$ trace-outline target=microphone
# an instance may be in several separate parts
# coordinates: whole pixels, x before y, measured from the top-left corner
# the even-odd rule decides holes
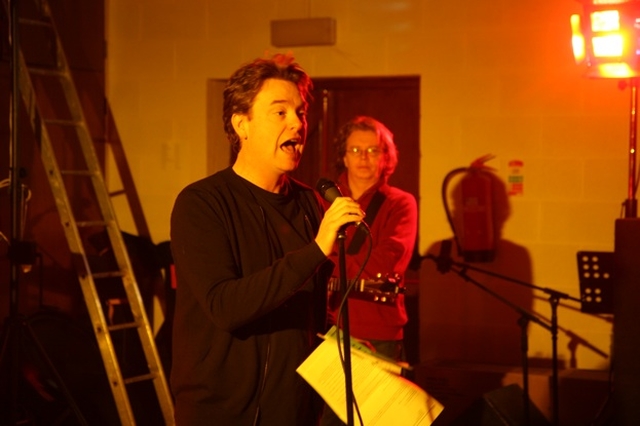
[[[342,192],[335,182],[325,178],[320,178],[317,182],[316,189],[322,197],[325,200],[330,203],[334,202],[336,198],[343,196]],[[355,225],[360,229],[362,229],[369,234],[369,229],[366,222],[351,222]]]
[[[342,193],[338,186],[332,181],[328,179],[324,178],[320,178],[316,185],[316,189],[325,200],[330,203],[333,203],[337,197],[343,197]]]

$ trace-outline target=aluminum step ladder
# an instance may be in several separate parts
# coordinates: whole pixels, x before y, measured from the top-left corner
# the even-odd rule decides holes
[[[53,53],[53,64],[32,64],[23,42],[19,42],[20,57],[18,75],[20,93],[39,148],[80,284],[119,416],[123,425],[141,424],[138,410],[152,410],[156,408],[147,406],[133,406],[131,389],[149,388],[157,402],[157,407],[166,425],[173,425],[173,402],[124,239],[118,224],[80,101],[55,25],[49,4],[46,0],[33,0],[33,9],[19,16],[20,41],[32,31],[49,36],[50,49]],[[131,362],[122,356],[134,353],[145,359],[139,362]],[[119,306],[110,305],[107,300],[125,301]]]

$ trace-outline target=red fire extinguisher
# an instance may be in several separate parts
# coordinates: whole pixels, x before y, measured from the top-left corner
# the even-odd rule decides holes
[[[445,177],[442,189],[443,201],[448,220],[453,232],[459,255],[463,257],[466,262],[491,262],[495,256],[496,246],[493,215],[492,181],[489,175],[489,168],[483,164],[494,157],[490,155],[486,155],[475,160],[469,167],[459,168],[452,171]],[[459,184],[460,188],[458,204],[460,211],[455,211],[459,216],[455,222],[458,226],[455,225],[447,202],[447,187],[451,177],[464,172]]]

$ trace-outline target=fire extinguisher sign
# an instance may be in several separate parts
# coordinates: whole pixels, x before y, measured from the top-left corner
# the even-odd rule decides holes
[[[508,164],[508,177],[507,181],[508,185],[508,194],[512,196],[517,195],[523,195],[523,169],[524,163],[520,160],[511,160]]]

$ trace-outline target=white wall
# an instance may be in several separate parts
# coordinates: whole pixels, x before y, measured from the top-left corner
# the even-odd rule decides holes
[[[446,173],[490,152],[497,157],[489,163],[506,182],[509,160],[524,160],[524,194],[511,199],[512,214],[504,230],[504,238],[526,247],[531,258],[534,284],[579,296],[575,256],[577,250],[613,251],[614,222],[627,195],[626,179],[629,120],[629,90],[620,90],[615,81],[583,79],[571,56],[569,15],[581,11],[578,1],[533,0],[480,2],[469,0],[233,0],[108,0],[108,94],[155,242],[169,239],[169,215],[178,190],[206,174],[206,80],[226,78],[242,63],[271,52],[291,50],[312,77],[421,75],[421,108],[420,245],[423,252],[435,242],[451,235],[440,200],[440,186]],[[337,42],[335,46],[277,49],[270,45],[269,20],[327,16],[337,19]],[[559,324],[609,354],[611,323],[562,306],[559,311]],[[533,325],[530,329],[530,354],[550,358],[549,332]],[[576,351],[579,368],[607,368],[608,359],[581,344]],[[568,336],[561,332],[559,343],[560,356],[568,359]],[[533,310],[548,318],[549,312],[546,300],[536,300]]]

